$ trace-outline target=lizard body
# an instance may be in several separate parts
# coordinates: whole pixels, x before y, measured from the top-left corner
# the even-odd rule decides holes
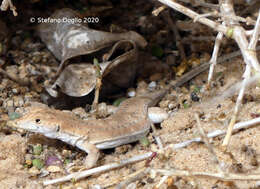
[[[98,159],[99,155],[99,149],[104,149],[111,148],[137,141],[149,132],[151,123],[147,115],[148,107],[154,105],[164,96],[167,90],[159,90],[161,91],[154,92],[148,95],[144,96],[130,98],[122,102],[116,112],[112,115],[105,119],[93,120],[81,120],[69,113],[44,107],[30,107],[27,113],[23,116],[13,121],[9,121],[7,125],[14,127],[27,130],[33,132],[42,134],[47,137],[57,139],[77,147],[82,150],[88,153],[85,163],[86,167],[89,168],[93,167]]]

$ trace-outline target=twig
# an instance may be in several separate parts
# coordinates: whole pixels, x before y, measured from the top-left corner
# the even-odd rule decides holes
[[[180,54],[182,61],[185,61],[186,60],[186,56],[183,45],[181,39],[181,37],[178,30],[176,26],[176,22],[174,18],[170,16],[170,11],[166,11],[168,12],[164,14],[166,22],[169,24],[170,28],[174,34],[176,43],[176,45],[180,53]]]
[[[246,129],[251,127],[255,125],[260,123],[260,118],[256,118],[251,120],[243,122],[242,122],[235,124],[233,129],[232,132],[233,133],[241,129]],[[203,140],[199,137],[179,143],[175,144],[171,144],[165,147],[165,149],[170,148],[177,149],[185,147],[191,144],[192,143],[196,142],[200,142]],[[215,131],[208,133],[207,136],[208,138],[212,138],[220,136],[226,134],[226,130],[215,130]]]
[[[169,170],[165,169],[152,169],[151,171],[156,173],[160,173],[167,176],[177,176],[196,177],[209,177],[225,181],[230,181],[239,180],[243,181],[256,180],[260,180],[260,174],[247,174],[249,175],[244,174],[240,174],[224,173],[226,174],[221,173],[217,173],[199,172],[194,172],[183,170],[179,170],[173,169]]]
[[[205,1],[203,0],[204,1],[200,0],[191,1],[189,0],[178,0],[186,3],[191,3],[193,6],[195,3],[195,6],[202,6],[207,8],[218,9],[219,7],[219,6],[215,4],[203,2]]]
[[[151,127],[153,132],[152,134],[159,148],[159,150],[163,150],[163,145],[161,139],[158,135],[157,133],[158,133],[153,123],[151,123]]]
[[[259,9],[257,21],[255,25],[255,27],[253,31],[253,34],[248,47],[249,50],[254,50],[255,52],[256,48],[256,45],[259,39],[260,27],[260,11]]]
[[[156,189],[160,188],[163,183],[168,179],[168,176],[163,176],[159,182],[155,187]]]
[[[256,23],[256,21],[250,18],[245,18],[235,15],[226,15],[222,13],[219,13],[215,15],[218,15],[219,17],[221,16],[222,18],[231,19],[234,21],[239,22],[243,22],[247,24],[248,25],[255,25]]]
[[[233,114],[227,130],[227,133],[223,141],[223,144],[221,144],[225,147],[227,147],[230,141],[231,135],[232,135],[232,131],[236,121],[239,109],[240,106],[242,101],[245,89],[248,81],[249,81],[250,77],[251,70],[251,66],[247,64],[246,67],[246,69],[244,73],[244,80],[243,80],[241,88],[238,95],[235,107],[234,112]]]
[[[197,20],[203,17],[205,17],[216,16],[217,14],[217,12],[215,11],[213,12],[202,14],[196,17],[193,21],[193,22],[197,22]]]
[[[166,10],[164,9],[168,7],[165,6],[160,6],[160,7],[152,11],[152,13],[154,16],[158,16],[163,10]]]
[[[215,43],[212,55],[210,61],[210,67],[208,77],[208,87],[210,87],[210,83],[213,75],[215,65],[217,64],[217,58],[218,54],[222,39],[223,39],[223,33],[221,32],[220,31],[217,35],[215,42]]]
[[[225,173],[225,172],[218,159],[213,147],[210,143],[207,136],[206,135],[201,125],[200,118],[199,120],[199,116],[196,112],[195,114],[195,118],[197,122],[197,125],[200,135],[209,151],[211,153],[215,164],[218,166],[219,172]]]
[[[10,6],[10,9],[13,13],[14,16],[17,16],[19,14],[16,12],[16,8],[13,4],[11,0],[3,0],[1,5],[0,8],[2,11],[6,11]]]
[[[102,77],[101,68],[97,60],[98,59],[94,59],[94,62],[96,74],[96,83],[95,92],[94,99],[92,105],[92,111],[96,111],[94,112],[98,113],[98,109],[99,95],[102,85]]]
[[[138,155],[129,159],[121,160],[117,163],[113,163],[102,166],[84,171],[80,172],[73,173],[61,178],[51,180],[47,180],[43,182],[43,185],[47,185],[59,183],[65,182],[70,180],[73,179],[77,180],[91,175],[96,174],[107,171],[113,169],[125,166],[125,165],[133,163],[144,160],[150,158],[153,154],[153,152],[149,152],[149,153]]]
[[[200,16],[199,14],[191,10],[186,7],[181,5],[178,3],[174,1],[168,0],[157,0],[160,2],[180,12],[193,19]],[[216,31],[221,32],[225,34],[227,34],[228,30],[228,28],[207,18],[203,17],[202,17],[198,19],[198,23],[199,22],[210,27],[211,28]]]

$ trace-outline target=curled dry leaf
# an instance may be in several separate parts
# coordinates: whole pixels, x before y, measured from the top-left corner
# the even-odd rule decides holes
[[[134,79],[136,71],[136,64],[138,53],[134,42],[122,40],[116,43],[111,50],[106,56],[106,61],[100,64],[104,87],[103,90],[107,92],[115,90],[113,85],[117,86],[124,88],[128,87]],[[96,84],[96,70],[94,64],[84,63],[78,64],[70,64],[63,70],[58,78],[52,87],[54,90],[58,86],[61,91],[66,94],[70,96],[79,97],[84,96],[88,94],[95,88]],[[124,53],[111,60],[109,59],[115,55],[113,54],[118,54],[118,51],[122,51]],[[130,46],[131,49],[125,50],[126,46]]]
[[[96,84],[95,67],[90,63],[81,63],[77,66],[73,64],[65,68],[65,62],[74,63],[76,57],[82,56],[87,57],[87,61],[92,61],[93,55],[97,56],[103,53],[102,51],[110,47],[112,47],[110,51],[102,57],[104,62],[100,63],[104,89],[103,90],[106,94],[118,87],[127,88],[134,79],[136,71],[137,56],[138,56],[136,44],[141,47],[145,47],[147,44],[146,40],[140,35],[135,32],[131,31],[123,33],[112,33],[90,29],[87,25],[75,22],[48,22],[48,23],[39,24],[38,31],[41,38],[48,48],[61,62],[58,71],[59,77],[51,88],[47,89],[51,96],[56,97],[58,94],[56,90],[58,85],[62,92],[70,96],[78,97],[87,95],[94,89]],[[51,17],[51,19],[62,20],[65,18],[73,20],[80,17],[77,13],[69,9],[62,9],[55,12]]]
[[[62,91],[64,93],[70,96],[75,96],[75,97],[79,96],[83,96],[88,94],[95,88],[96,82],[96,75],[94,65],[90,64],[70,64],[62,71],[60,75],[56,81],[54,85],[58,85]]]

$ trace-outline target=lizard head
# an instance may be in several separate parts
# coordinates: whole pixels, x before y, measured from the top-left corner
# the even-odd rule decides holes
[[[53,124],[55,123],[50,124],[51,120],[56,118],[52,112],[48,112],[48,109],[44,108],[35,107],[31,107],[27,113],[23,116],[17,119],[10,121],[6,122],[8,126],[33,132],[39,133],[45,135],[55,135],[55,133],[59,132],[60,128],[61,127],[57,124]]]

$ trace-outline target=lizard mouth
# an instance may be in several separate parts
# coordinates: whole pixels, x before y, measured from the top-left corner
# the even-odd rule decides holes
[[[18,129],[22,129],[27,130],[33,132],[35,132],[37,130],[37,126],[31,124],[21,123],[20,123],[16,121],[10,120],[12,121],[7,121],[6,125],[9,127]]]

